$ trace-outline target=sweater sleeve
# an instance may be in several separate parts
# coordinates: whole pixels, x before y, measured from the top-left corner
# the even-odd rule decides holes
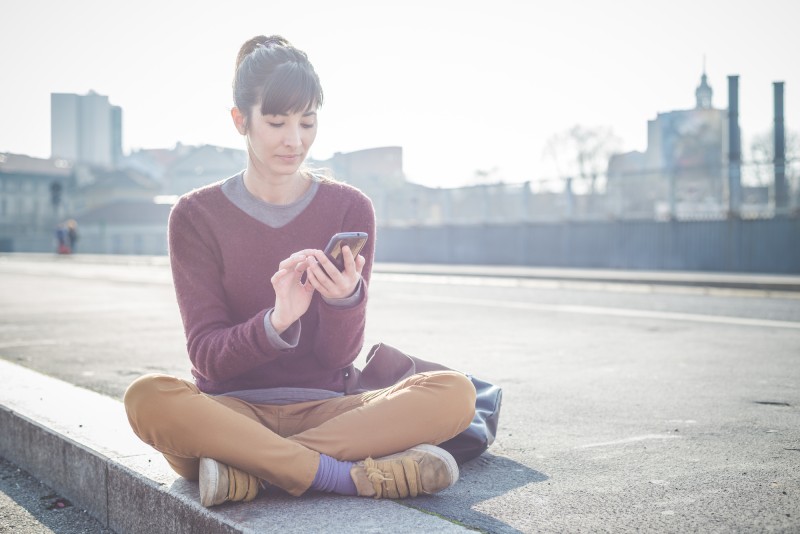
[[[197,205],[192,205],[191,199],[181,199],[171,212],[168,230],[170,260],[177,300],[184,326],[189,356],[194,368],[194,372],[207,380],[222,381],[233,378],[282,355],[282,351],[269,342],[264,326],[264,322],[268,307],[243,322],[236,323],[228,306],[222,282],[223,263],[220,250]]]
[[[348,366],[356,359],[364,343],[368,289],[375,254],[376,230],[374,210],[370,201],[366,196],[359,194],[356,200],[346,214],[340,231],[361,231],[369,233],[369,238],[361,252],[366,261],[361,274],[361,299],[350,307],[340,307],[326,302],[320,298],[317,303],[319,307],[319,324],[314,343],[314,352],[321,366],[331,369],[339,369]]]

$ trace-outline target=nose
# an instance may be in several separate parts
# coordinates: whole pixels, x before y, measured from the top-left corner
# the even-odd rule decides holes
[[[284,145],[288,147],[296,147],[300,146],[302,142],[301,137],[300,127],[296,125],[291,125],[286,128],[283,141]]]

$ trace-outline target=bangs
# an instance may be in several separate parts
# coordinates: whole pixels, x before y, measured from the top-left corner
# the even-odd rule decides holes
[[[279,115],[303,112],[318,108],[322,103],[323,97],[322,90],[319,80],[314,71],[310,70],[295,62],[288,62],[279,66],[271,77],[271,82],[265,85],[261,97],[261,115]]]

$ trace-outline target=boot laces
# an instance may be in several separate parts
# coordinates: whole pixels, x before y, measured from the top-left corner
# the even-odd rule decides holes
[[[398,498],[415,497],[420,493],[421,482],[418,463],[410,458],[400,458],[383,461],[379,463],[368,457],[364,462],[367,478],[371,482],[376,493],[375,498]]]

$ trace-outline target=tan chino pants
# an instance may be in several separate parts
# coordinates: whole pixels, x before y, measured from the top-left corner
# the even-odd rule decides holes
[[[146,375],[133,382],[125,393],[124,403],[132,429],[142,440],[162,453],[175,471],[186,479],[197,480],[199,458],[208,457],[240,469],[281,488],[293,495],[301,495],[310,487],[319,465],[319,454],[323,453],[339,460],[355,461],[396,453],[422,443],[439,444],[453,437],[468,427],[475,414],[475,389],[469,379],[457,372],[444,371],[416,374],[388,388],[347,396],[282,406],[253,404],[231,397],[205,395],[191,382],[165,375]]]

